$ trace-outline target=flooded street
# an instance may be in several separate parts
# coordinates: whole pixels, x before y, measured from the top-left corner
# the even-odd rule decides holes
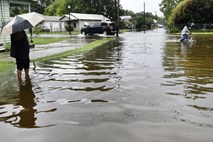
[[[20,87],[16,80],[16,74],[13,72],[1,78],[0,84],[0,117],[1,141],[16,142],[33,142],[37,141],[52,142],[66,142],[70,141],[77,142],[173,142],[212,142],[213,140],[213,70],[213,36],[195,36],[197,43],[189,44],[182,44],[176,41],[178,37],[167,35],[164,29],[156,29],[158,30],[135,33],[127,33],[121,34],[118,42],[109,43],[105,46],[97,48],[86,54],[82,55],[70,56],[63,59],[50,61],[42,63],[36,63],[36,70],[30,69],[31,79]]]

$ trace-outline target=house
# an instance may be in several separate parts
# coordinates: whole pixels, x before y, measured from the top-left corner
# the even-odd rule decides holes
[[[30,5],[31,3],[27,0],[0,0],[0,18],[1,16],[0,27],[1,27],[10,20],[10,12],[9,8],[10,10],[10,5],[23,5],[28,7],[28,11],[30,12]]]
[[[59,16],[44,16],[45,18],[44,22],[41,24],[41,27],[42,31],[52,32],[61,31],[59,32],[63,31],[67,31],[65,29],[65,22],[63,20],[59,20],[62,18]]]
[[[86,25],[97,22],[111,22],[109,21],[111,20],[106,17],[102,15],[96,14],[91,14],[75,13],[69,13],[71,14],[67,14],[60,18],[62,19],[59,20],[64,20],[66,24],[67,23],[68,24],[70,20],[71,25],[73,26],[75,30],[79,30]]]
[[[29,0],[0,0],[0,15],[1,19],[0,24],[0,31],[1,29],[6,23],[10,21],[10,9],[11,5],[22,5],[28,7],[28,12],[30,12],[30,6],[31,2],[30,4]],[[9,37],[0,37],[0,51],[4,49],[4,47],[3,47],[5,44],[9,39]]]
[[[133,23],[131,22],[132,18],[131,16],[121,16],[120,19],[121,17],[121,21],[125,29],[126,28],[132,28]]]

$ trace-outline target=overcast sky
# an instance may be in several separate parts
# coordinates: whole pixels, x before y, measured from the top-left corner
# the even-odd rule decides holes
[[[131,11],[135,12],[135,13],[144,11],[144,1],[145,1],[146,5],[146,9],[145,11],[148,12],[152,12],[154,16],[155,14],[155,10],[158,16],[162,16],[164,15],[160,12],[159,8],[159,4],[160,4],[162,0],[125,0],[120,0],[120,4],[122,5],[123,9],[131,10]]]

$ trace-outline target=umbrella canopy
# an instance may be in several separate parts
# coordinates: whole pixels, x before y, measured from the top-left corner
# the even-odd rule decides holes
[[[31,28],[35,26],[39,23],[44,20],[44,16],[40,14],[35,12],[30,12],[32,13],[28,13],[15,16],[9,23],[4,26],[1,32],[2,37],[3,36],[11,34]]]

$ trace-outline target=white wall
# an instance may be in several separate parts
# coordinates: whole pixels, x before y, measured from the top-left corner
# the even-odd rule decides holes
[[[65,31],[64,24],[64,22],[46,22],[48,21],[44,22],[42,25],[42,28],[49,29],[50,29],[51,32],[61,31]]]
[[[0,0],[0,11],[1,9],[0,14],[0,19],[1,17],[0,24],[0,31],[1,29],[2,23],[4,22],[8,22],[10,19],[10,11],[9,10],[10,6],[8,0]],[[10,41],[10,36],[2,37],[0,35],[0,42],[5,44],[5,43]]]
[[[99,22],[101,22],[101,20],[91,21],[93,20],[80,20],[78,21],[72,21],[72,25],[76,28],[73,29],[78,30],[79,30],[84,27],[85,24],[89,24]],[[76,24],[76,27],[73,25]]]

